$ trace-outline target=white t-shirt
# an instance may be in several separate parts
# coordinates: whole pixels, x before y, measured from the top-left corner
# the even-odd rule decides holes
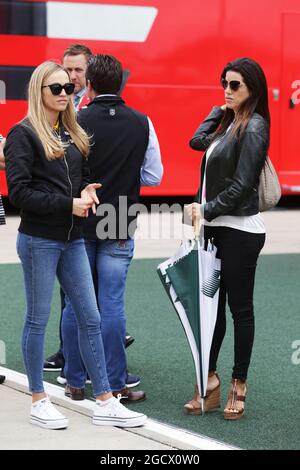
[[[210,222],[204,219],[204,226],[221,226],[233,228],[235,229],[252,233],[259,233],[261,234],[266,232],[265,227],[264,221],[259,211],[257,214],[250,216],[235,216],[227,215],[219,216]],[[202,203],[206,203],[206,166],[209,158],[215,148],[219,143],[221,139],[217,139],[210,145],[206,152],[206,162],[204,174],[202,193]],[[226,132],[228,132],[230,128],[230,125],[229,127]]]

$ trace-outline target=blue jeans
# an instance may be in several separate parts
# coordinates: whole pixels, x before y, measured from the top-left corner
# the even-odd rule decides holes
[[[110,385],[107,377],[104,352],[100,328],[100,318],[88,259],[86,253],[83,239],[67,242],[46,239],[19,233],[17,243],[17,251],[21,261],[24,275],[26,299],[26,314],[22,340],[22,347],[25,365],[28,377],[30,390],[36,393],[44,391],[43,382],[44,338],[49,317],[56,275],[64,291],[72,304],[77,319],[79,348],[93,385],[94,394],[99,395],[111,391]]]
[[[107,240],[85,240],[86,249],[92,272],[96,278],[95,282],[101,319],[101,329],[106,361],[106,366],[109,382],[113,391],[118,391],[125,387],[127,364],[125,349],[126,319],[125,308],[125,291],[127,274],[134,250],[134,241],[130,239],[125,241]],[[65,375],[69,384],[73,387],[83,388],[85,383],[86,371],[78,349],[76,320],[70,300],[66,297],[66,305],[62,317],[63,352],[65,359]]]

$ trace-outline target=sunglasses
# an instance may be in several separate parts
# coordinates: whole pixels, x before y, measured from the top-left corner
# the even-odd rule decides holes
[[[233,91],[237,91],[241,85],[243,83],[237,80],[232,80],[228,82],[226,79],[221,79],[221,84],[224,90],[226,90],[229,84],[230,89]]]
[[[74,92],[75,86],[73,83],[67,83],[63,85],[62,85],[58,83],[53,83],[55,84],[45,85],[47,86],[42,86],[42,88],[49,87],[53,95],[56,96],[60,95],[63,89],[64,89],[66,94],[69,95],[70,95]]]

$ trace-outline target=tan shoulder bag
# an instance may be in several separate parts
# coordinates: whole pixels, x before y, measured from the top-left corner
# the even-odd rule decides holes
[[[269,156],[267,155],[265,163],[260,176],[258,189],[259,201],[259,211],[261,212],[266,211],[274,207],[279,202],[281,195],[281,188],[276,171],[271,161]]]

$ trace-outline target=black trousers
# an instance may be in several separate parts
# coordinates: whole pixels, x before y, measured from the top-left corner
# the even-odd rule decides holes
[[[234,379],[246,380],[251,357],[254,338],[254,331],[255,327],[254,318],[253,297],[256,267],[259,254],[265,243],[265,234],[256,234],[225,227],[213,227],[205,226],[204,231],[205,240],[214,238],[214,243],[218,249],[217,255],[221,260],[221,281],[217,319],[210,354],[210,358],[209,371],[216,371],[219,352],[226,332],[226,296],[232,316],[234,324],[234,363],[232,375]]]

